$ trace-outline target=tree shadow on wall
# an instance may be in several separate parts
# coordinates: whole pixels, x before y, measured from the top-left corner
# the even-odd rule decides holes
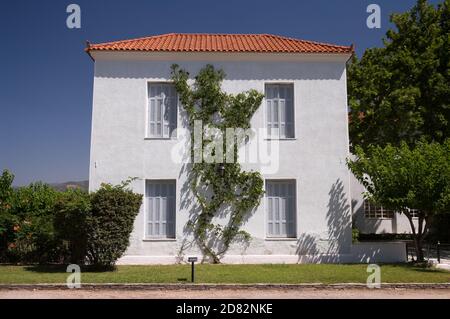
[[[329,192],[329,201],[327,205],[328,209],[326,214],[326,218],[328,231],[326,238],[321,238],[321,235],[305,234],[300,235],[297,245],[298,262],[314,263],[327,262],[325,263],[339,262],[339,254],[349,254],[351,242],[351,207],[344,189],[343,182],[339,179],[333,183]]]
[[[350,253],[351,241],[351,207],[347,195],[344,191],[344,186],[342,181],[339,178],[332,186],[329,192],[329,198],[328,209],[326,217],[329,234],[329,238],[328,253],[331,254],[340,253],[338,254],[346,253]]]
[[[301,234],[297,242],[296,254],[298,255],[297,263],[308,263],[316,261],[320,252],[317,246],[317,237],[310,234]]]

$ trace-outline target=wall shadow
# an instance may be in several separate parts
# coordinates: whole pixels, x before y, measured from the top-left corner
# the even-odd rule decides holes
[[[362,184],[358,181],[350,170],[350,184],[352,200],[352,223],[360,232],[365,234],[370,233],[375,233],[379,231],[381,227],[381,220],[377,219],[370,219],[365,217],[364,206],[364,200],[365,202],[364,194],[366,190]]]
[[[327,206],[326,220],[328,232],[326,236],[311,234],[302,234],[297,243],[298,247],[296,252],[299,256],[299,262],[318,263],[329,263],[344,262],[340,254],[351,254],[351,205],[348,200],[348,196],[344,190],[344,184],[339,178],[331,187],[328,193],[329,199]]]
[[[349,203],[347,194],[344,191],[344,186],[342,181],[339,178],[332,186],[329,192],[329,197],[328,210],[326,216],[329,235],[329,240],[328,253],[350,253],[351,237],[351,208]]]

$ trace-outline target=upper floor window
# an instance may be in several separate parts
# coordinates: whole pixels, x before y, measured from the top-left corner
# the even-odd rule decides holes
[[[177,125],[177,102],[178,100],[176,91],[174,85],[169,83],[148,83],[148,120],[147,137],[152,138],[169,138]]]
[[[265,88],[266,110],[266,123],[267,133],[269,138],[295,138],[294,115],[293,90],[293,84],[267,84]]]
[[[295,225],[296,215],[296,207],[295,181],[289,180],[266,180],[266,199],[267,221],[267,233],[268,237],[294,238],[296,237],[296,229]]]

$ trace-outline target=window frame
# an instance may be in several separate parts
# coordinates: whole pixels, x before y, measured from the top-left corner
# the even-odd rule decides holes
[[[264,114],[263,123],[265,131],[265,140],[296,140],[296,119],[295,96],[295,83],[290,81],[286,82],[268,82],[264,83]],[[292,103],[291,101],[292,109],[292,137],[283,137],[278,134],[278,137],[271,134],[268,129],[268,105],[267,90],[268,86],[289,86],[292,90]],[[278,128],[280,133],[281,120],[280,122],[280,112],[278,112]],[[287,122],[286,120],[285,126]]]
[[[143,241],[176,241],[177,239],[177,180],[168,178],[166,179],[145,179],[144,182],[144,236]],[[148,228],[150,222],[149,217],[149,210],[150,208],[148,204],[148,198],[151,196],[147,196],[149,190],[148,183],[161,184],[173,184],[174,189],[173,202],[174,211],[173,214],[173,234],[162,236],[149,235]]]
[[[370,202],[369,200],[365,199],[363,203],[364,215],[365,219],[380,220],[392,220],[397,212],[387,209],[386,209],[381,205],[374,203]],[[377,216],[377,212],[378,208],[380,211],[380,216],[381,217]],[[369,207],[369,210],[367,211],[366,207]],[[370,213],[373,211],[373,214]]]
[[[179,95],[174,86],[174,83],[171,81],[146,81],[146,86],[145,109],[145,128],[144,139],[149,140],[168,140],[175,139],[179,136],[172,136],[174,131],[176,132],[178,127],[179,111]],[[174,126],[173,130],[169,132],[169,136],[164,136],[164,121],[161,128],[162,136],[154,136],[150,135],[150,96],[151,90],[150,88],[152,85],[157,86],[159,85],[164,86],[173,86],[175,94],[175,111]]]
[[[366,199],[365,199],[363,203],[364,215],[365,219],[384,220],[391,220],[394,218],[395,214],[400,214],[397,212],[392,210],[386,209],[381,205],[375,204],[377,203],[372,203]],[[373,216],[368,215],[366,211],[366,206],[368,205],[376,208],[375,209],[379,207],[381,210],[382,217],[376,217],[376,211],[375,213],[375,217]],[[418,215],[421,211],[417,209],[408,209],[409,213],[410,212],[412,220],[413,219],[418,219]],[[388,217],[390,216],[387,217],[383,215],[386,211],[387,212],[392,216]]]
[[[265,239],[268,241],[274,241],[281,240],[279,241],[293,240],[297,240],[298,236],[298,228],[297,221],[298,217],[297,202],[297,183],[296,179],[286,178],[279,178],[275,179],[266,179],[264,182],[265,193],[264,198],[264,210],[265,232]],[[286,232],[286,235],[273,235],[269,234],[269,208],[267,187],[269,183],[280,183],[291,184],[293,188],[292,209],[293,209],[292,216],[292,225],[293,229],[290,235]],[[289,220],[286,217],[286,221]],[[286,226],[288,223],[286,222]]]

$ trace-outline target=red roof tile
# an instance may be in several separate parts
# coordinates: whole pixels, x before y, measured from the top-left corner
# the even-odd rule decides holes
[[[151,51],[180,52],[242,52],[265,53],[353,53],[353,46],[340,46],[336,45],[303,40],[267,34],[189,34],[171,33],[134,39],[96,44],[88,44],[86,51]]]

